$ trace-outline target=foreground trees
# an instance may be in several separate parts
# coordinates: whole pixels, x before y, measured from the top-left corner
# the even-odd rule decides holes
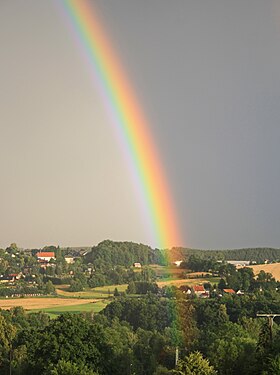
[[[210,365],[208,360],[203,358],[202,354],[198,352],[194,352],[187,356],[182,360],[179,361],[177,367],[176,365],[176,369],[172,371],[172,375],[217,375],[217,373],[214,369],[214,367]]]
[[[70,374],[93,375],[204,375],[279,375],[280,355],[280,331],[276,318],[273,327],[272,338],[268,327],[267,320],[254,318],[255,310],[260,308],[265,311],[279,306],[278,294],[271,302],[271,296],[259,295],[221,298],[214,300],[188,300],[179,291],[168,298],[150,294],[139,297],[118,297],[99,314],[88,314],[78,315],[64,314],[51,321],[45,313],[28,314],[21,308],[15,308],[10,311],[0,310],[0,373],[4,375],[12,374],[17,375],[66,375]],[[176,348],[178,349],[179,361],[175,369]]]

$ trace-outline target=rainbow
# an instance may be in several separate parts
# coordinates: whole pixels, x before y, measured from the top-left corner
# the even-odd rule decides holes
[[[153,234],[155,246],[164,249],[182,244],[178,223],[168,183],[164,173],[160,158],[151,134],[149,124],[139,104],[135,94],[115,52],[109,38],[104,29],[92,1],[86,0],[60,0],[63,12],[67,17],[76,40],[84,55],[90,68],[90,72],[94,77],[100,91],[105,107],[118,136],[122,143],[122,149],[130,166],[131,174],[138,192],[137,197],[145,211],[145,220]]]

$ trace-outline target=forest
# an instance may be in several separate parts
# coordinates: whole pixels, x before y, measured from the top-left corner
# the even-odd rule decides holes
[[[147,293],[141,296],[117,296],[101,313],[63,314],[53,321],[44,313],[27,313],[20,307],[0,311],[0,374],[43,374],[68,375],[72,374],[129,375],[162,375],[166,374],[227,375],[279,374],[280,366],[280,337],[279,320],[275,319],[271,330],[267,318],[258,318],[255,314],[275,312],[280,305],[280,293],[273,288],[244,295],[225,295],[221,297],[212,296],[206,300],[195,298],[188,299],[182,291],[173,287],[170,294]]]

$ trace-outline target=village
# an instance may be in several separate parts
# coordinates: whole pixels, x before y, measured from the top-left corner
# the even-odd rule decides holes
[[[16,244],[12,244],[5,250],[0,250],[0,296],[6,298],[33,297],[39,297],[43,295],[57,296],[57,292],[61,294],[61,286],[71,294],[98,287],[106,287],[119,290],[127,290],[129,294],[137,293],[134,284],[143,286],[143,283],[157,285],[157,289],[151,287],[137,288],[142,292],[152,290],[164,296],[166,288],[178,289],[188,298],[220,298],[224,295],[235,295],[239,296],[256,291],[262,292],[266,288],[269,282],[269,287],[278,290],[278,279],[274,277],[272,273],[263,271],[268,269],[280,270],[280,264],[265,259],[262,264],[257,265],[255,260],[250,261],[232,260],[223,261],[205,260],[190,256],[189,261],[176,260],[167,265],[144,264],[139,261],[134,261],[127,265],[112,265],[108,268],[98,260],[94,262],[88,261],[90,250],[68,251],[53,246],[37,250],[19,250]]]

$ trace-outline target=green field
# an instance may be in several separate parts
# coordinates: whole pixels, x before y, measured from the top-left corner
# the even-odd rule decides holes
[[[57,286],[56,290],[58,294],[60,297],[81,298],[105,299],[113,296],[115,288],[117,288],[119,292],[124,292],[127,288],[127,284],[123,284],[121,285],[113,285],[100,287],[92,288],[88,288],[83,291],[79,292],[69,292],[68,289],[69,286],[62,286],[64,287]]]
[[[61,314],[65,313],[67,312],[76,314],[86,312],[92,312],[97,313],[104,309],[107,305],[110,302],[100,301],[99,302],[93,303],[89,303],[71,306],[63,306],[48,308],[30,310],[30,312],[37,312],[42,311],[48,314],[51,318],[55,318]]]

